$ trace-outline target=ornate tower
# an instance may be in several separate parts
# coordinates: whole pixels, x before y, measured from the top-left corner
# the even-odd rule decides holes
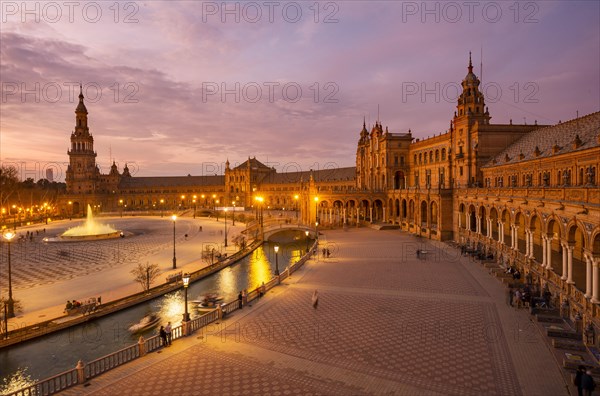
[[[483,94],[479,90],[480,81],[473,72],[473,67],[471,59],[471,53],[469,53],[469,59],[468,72],[462,83],[462,92],[458,99],[457,110],[454,115],[453,121],[452,142],[452,150],[454,162],[453,167],[455,186],[464,187],[477,183],[477,165],[478,135],[480,127],[489,124],[490,117],[489,112],[485,105]]]
[[[87,121],[88,112],[84,103],[84,98],[81,85],[80,87],[79,102],[75,111],[76,117],[76,122],[75,129],[71,135],[71,147],[68,151],[69,159],[69,164],[66,173],[67,192],[75,194],[87,194],[95,192],[96,188],[96,183],[100,174],[95,162],[96,154],[93,147],[93,136],[90,134]]]

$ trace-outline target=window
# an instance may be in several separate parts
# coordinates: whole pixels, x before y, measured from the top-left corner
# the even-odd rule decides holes
[[[462,176],[463,176],[463,168],[461,165],[459,168],[459,175]]]
[[[404,164],[404,156],[400,156],[400,165],[403,166]]]
[[[441,159],[442,161],[446,160],[446,150],[444,147],[441,152]]]

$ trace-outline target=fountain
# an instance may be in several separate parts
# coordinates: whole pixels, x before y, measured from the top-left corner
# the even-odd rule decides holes
[[[99,240],[117,238],[123,236],[122,232],[108,225],[97,222],[93,217],[91,206],[88,203],[87,210],[87,217],[85,222],[81,225],[69,229],[56,238],[46,238],[43,240],[47,242],[66,241],[72,241],[83,240],[87,241],[92,240]]]

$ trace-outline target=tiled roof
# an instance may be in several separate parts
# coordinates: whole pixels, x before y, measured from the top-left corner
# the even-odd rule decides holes
[[[251,169],[268,169],[270,170],[271,168],[265,165],[259,161],[254,157],[255,158],[250,158],[241,164],[235,167],[234,169],[247,169],[249,163]]]
[[[279,173],[273,173],[268,175],[262,180],[261,184],[272,184],[299,183],[300,181],[309,182],[311,173],[316,182],[349,181],[354,180],[356,176],[356,167],[347,167],[345,168],[338,168],[318,170],[297,172]]]
[[[512,164],[534,159],[538,159],[561,154],[588,149],[594,147],[600,146],[599,138],[600,132],[600,112],[596,112],[588,115],[552,126],[540,128],[532,131],[525,135],[494,157],[486,164],[483,166],[484,168],[507,164]]]
[[[145,188],[154,187],[164,187],[207,186],[224,186],[224,175],[217,175],[215,176],[188,176],[166,177],[126,177],[122,178],[119,184],[119,189]]]

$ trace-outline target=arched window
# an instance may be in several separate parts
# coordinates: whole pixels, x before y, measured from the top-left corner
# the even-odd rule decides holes
[[[444,147],[441,152],[441,159],[442,161],[446,160],[446,150]]]
[[[439,150],[436,150],[435,153],[435,161],[438,162],[439,160]]]

